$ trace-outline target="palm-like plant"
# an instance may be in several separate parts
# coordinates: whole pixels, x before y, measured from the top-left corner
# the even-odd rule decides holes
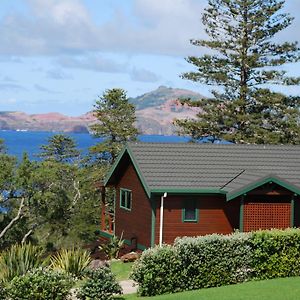
[[[107,255],[109,259],[113,259],[118,258],[121,249],[124,245],[123,235],[123,231],[120,238],[118,236],[114,235],[110,238],[110,241],[106,244],[100,245],[99,248]]]
[[[70,275],[73,275],[79,278],[83,276],[84,271],[87,269],[90,264],[91,260],[90,254],[89,252],[85,250],[78,249],[72,248],[74,249],[64,249],[54,256],[50,258],[51,262],[51,266],[54,270],[58,270],[66,273]]]
[[[35,246],[29,243],[30,244],[17,245],[13,245],[9,250],[3,251],[0,255],[0,281],[8,281],[14,278],[14,277],[22,275],[31,270],[39,267],[46,264],[48,261],[43,259],[44,252],[42,248],[38,246]]]

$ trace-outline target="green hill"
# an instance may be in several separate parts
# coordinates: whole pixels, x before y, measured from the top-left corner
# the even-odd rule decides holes
[[[185,98],[190,98],[194,100],[202,98],[204,98],[204,96],[198,93],[189,90],[174,88],[172,88],[164,86],[160,86],[155,90],[144,94],[135,98],[129,98],[129,101],[136,106],[136,110],[139,110],[151,107],[155,107],[159,106],[163,104],[167,101],[169,100],[173,100]]]

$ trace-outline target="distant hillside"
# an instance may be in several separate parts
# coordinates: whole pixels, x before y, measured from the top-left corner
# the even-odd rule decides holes
[[[129,98],[130,102],[135,105],[137,111],[138,110],[139,110],[151,107],[157,107],[165,103],[166,101],[186,98],[190,98],[194,100],[205,97],[202,95],[192,91],[183,89],[172,88],[164,86],[160,86],[159,88],[153,91],[144,94],[135,98]]]
[[[180,89],[175,89],[162,86],[157,89],[138,97],[129,99],[136,107],[137,123],[137,127],[142,134],[160,134],[169,135],[175,133],[175,129],[172,123],[175,118],[181,119],[184,118],[193,118],[201,110],[196,108],[191,108],[185,105],[179,103],[178,99],[183,98],[199,99],[204,98],[202,95],[188,90]],[[80,132],[88,132],[89,125],[96,121],[91,112],[77,117],[71,117],[58,113],[36,114],[31,115],[21,112],[0,112],[0,130],[16,130],[39,131]]]

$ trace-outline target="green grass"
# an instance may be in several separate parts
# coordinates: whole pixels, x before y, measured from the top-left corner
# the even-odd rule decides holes
[[[129,279],[129,274],[130,274],[133,263],[127,262],[129,263],[124,263],[121,261],[112,261],[111,264],[111,269],[114,274],[115,274],[118,281],[123,280]]]
[[[124,299],[132,299],[165,300],[182,300],[180,299],[189,300],[243,300],[296,300],[300,299],[300,277],[294,277],[290,278],[285,278],[269,280],[251,282],[240,284],[207,289],[203,289],[194,291],[172,294],[153,297],[137,297],[135,294],[131,295],[125,295]]]

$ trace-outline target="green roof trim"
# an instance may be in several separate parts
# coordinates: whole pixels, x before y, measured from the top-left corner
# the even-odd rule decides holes
[[[192,188],[191,189],[187,188],[177,188],[161,187],[163,188],[155,189],[151,189],[151,194],[160,194],[166,192],[172,194],[219,194],[223,195],[227,193],[227,192],[217,188],[202,188],[198,189]]]
[[[112,166],[106,177],[104,181],[104,185],[106,186],[108,184],[109,180],[114,173],[117,167],[125,153],[127,152],[136,171],[144,189],[148,197],[150,198],[150,192],[145,180],[140,170],[132,152],[128,146],[126,146],[121,152],[117,158],[115,162]]]
[[[109,180],[113,174],[121,159],[125,153],[126,151],[126,147],[124,147],[121,152],[118,156],[116,160],[110,169],[106,176],[104,180],[104,186],[106,186]]]
[[[293,185],[275,176],[269,176],[261,179],[253,183],[248,185],[241,189],[232,193],[227,194],[227,201],[229,201],[249,192],[250,191],[255,189],[267,183],[273,182],[293,192],[298,195],[300,195],[300,189]]]
[[[136,171],[141,182],[143,186],[148,197],[150,198],[151,194],[145,179],[138,165],[130,148],[128,147],[126,147],[128,153]]]

